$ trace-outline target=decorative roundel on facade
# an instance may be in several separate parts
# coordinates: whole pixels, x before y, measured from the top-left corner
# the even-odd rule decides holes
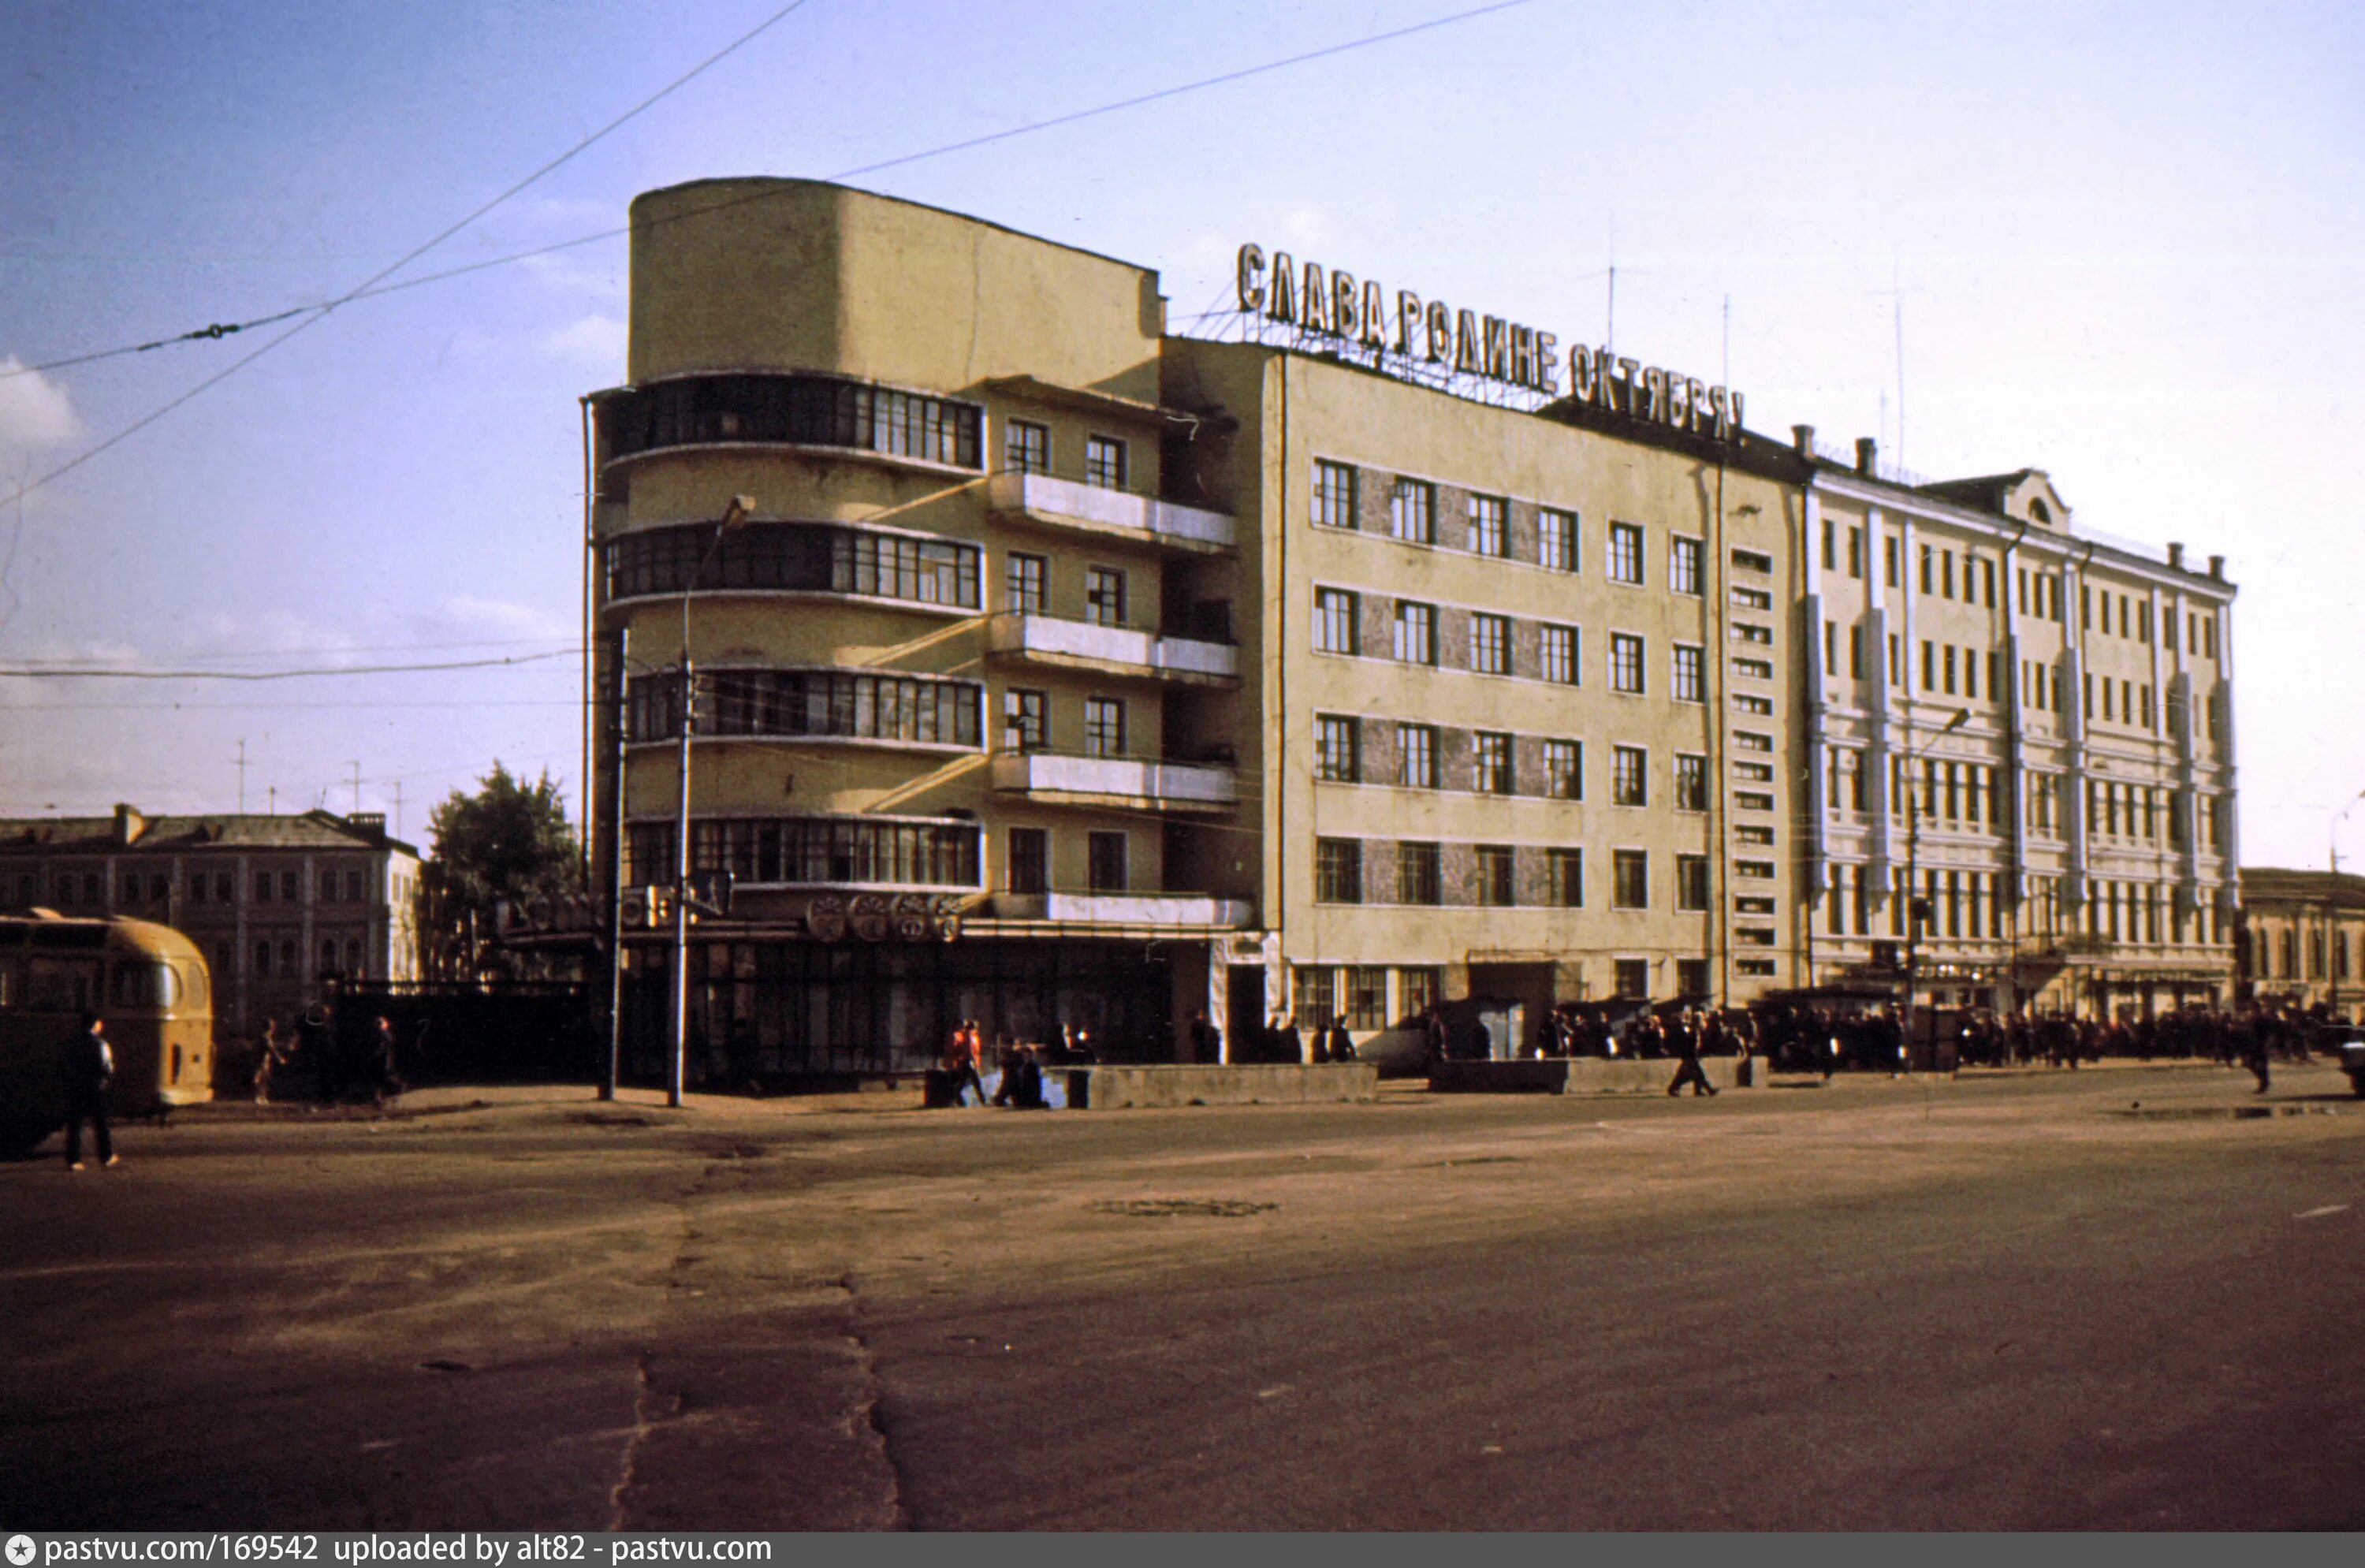
[[[833,895],[825,895],[813,901],[806,912],[805,921],[808,932],[817,940],[833,943],[842,940],[847,933],[848,924],[844,899]]]

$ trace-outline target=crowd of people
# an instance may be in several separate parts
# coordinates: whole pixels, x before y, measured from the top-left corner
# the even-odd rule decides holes
[[[255,1045],[252,1092],[258,1106],[276,1100],[330,1103],[364,1095],[380,1105],[402,1093],[406,1086],[399,1071],[399,1052],[394,1028],[387,1016],[375,1015],[358,1050],[348,1040],[329,1006],[316,1004],[289,1023],[267,1014]]]
[[[931,1108],[959,1106],[972,1103],[1020,1109],[1046,1109],[1050,1103],[1043,1079],[1043,1068],[1088,1064],[1099,1059],[1088,1027],[1063,1025],[1058,1040],[1042,1043],[1014,1040],[1005,1033],[997,1033],[992,1048],[985,1046],[983,1026],[975,1019],[964,1019],[956,1026],[936,1068],[927,1072],[923,1103]],[[997,1074],[997,1085],[989,1092],[982,1075],[989,1067]]]

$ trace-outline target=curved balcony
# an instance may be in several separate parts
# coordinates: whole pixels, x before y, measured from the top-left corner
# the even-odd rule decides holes
[[[594,405],[605,458],[610,465],[656,452],[708,446],[782,446],[839,450],[897,461],[973,471],[979,470],[983,409],[974,403],[841,377],[803,374],[693,374],[600,395]]]
[[[993,616],[989,628],[989,652],[1035,664],[1122,677],[1134,677],[1184,684],[1232,686],[1239,682],[1239,650],[1230,644],[1036,614],[1007,612]]]
[[[678,599],[684,592],[815,593],[880,601],[943,613],[970,613],[980,607],[981,547],[970,542],[828,523],[768,521],[746,523],[717,539],[712,522],[633,530],[603,542],[607,604],[646,599]]]
[[[1082,484],[1040,474],[1004,472],[993,475],[987,483],[988,509],[1002,518],[1203,554],[1230,551],[1237,546],[1236,521],[1228,514],[1185,506],[1123,490]]]
[[[1121,756],[1091,756],[1040,751],[999,754],[991,760],[988,778],[995,790],[1021,793],[1039,803],[1180,812],[1227,812],[1239,803],[1236,772],[1230,767]]]

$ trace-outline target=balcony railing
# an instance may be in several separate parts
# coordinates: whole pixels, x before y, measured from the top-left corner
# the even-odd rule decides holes
[[[1005,472],[992,476],[988,485],[988,504],[998,512],[1023,516],[1040,522],[1099,532],[1114,532],[1207,553],[1236,547],[1236,522],[1230,515],[1164,501],[1126,491],[1082,484],[1038,474]]]
[[[996,755],[990,764],[990,779],[994,789],[1023,792],[1051,802],[1145,806],[1160,809],[1220,811],[1235,805],[1239,800],[1235,771],[1230,767],[1118,756],[1090,756],[1038,751]]]
[[[1238,649],[1228,644],[1034,614],[1014,613],[996,614],[990,626],[990,647],[994,653],[1014,655],[1048,663],[1136,673],[1184,682],[1228,684],[1238,679]]]
[[[1068,924],[1178,926],[1235,929],[1246,927],[1251,917],[1251,906],[1245,901],[1185,893],[1080,892],[1049,891],[1032,893],[996,892],[991,906],[995,919],[1046,921]]]

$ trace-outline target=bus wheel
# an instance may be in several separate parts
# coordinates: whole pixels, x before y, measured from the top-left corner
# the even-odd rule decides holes
[[[38,1122],[10,1121],[0,1123],[0,1158],[17,1158],[28,1155],[59,1127],[57,1124]]]

